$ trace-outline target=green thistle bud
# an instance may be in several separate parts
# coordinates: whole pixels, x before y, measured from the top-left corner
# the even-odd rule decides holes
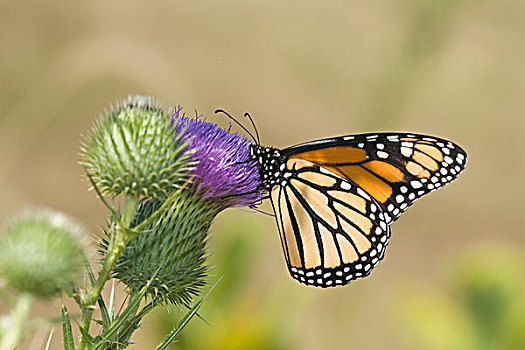
[[[129,242],[114,269],[114,277],[122,281],[133,291],[139,290],[152,280],[148,294],[156,300],[169,301],[175,304],[180,303],[188,303],[194,295],[198,294],[206,283],[205,279],[208,271],[205,261],[207,255],[205,250],[207,233],[213,219],[222,208],[217,202],[205,200],[189,191],[182,191],[155,222],[144,228],[143,233]],[[162,204],[157,198],[147,202],[140,207],[131,226],[136,226],[151,215]]]
[[[131,96],[125,101],[120,101],[100,118],[82,146],[82,164],[86,169],[92,180],[102,193],[115,195],[124,194],[129,194],[158,197],[162,196],[179,187],[189,178],[189,172],[192,168],[191,153],[180,139],[180,134],[175,131],[161,104],[156,102],[152,97],[137,96]]]
[[[80,230],[78,225],[74,224],[69,218],[62,214],[49,210],[41,210],[36,212],[29,212],[6,226],[0,236],[0,279],[4,280],[6,284],[20,292],[24,292],[39,297],[47,297],[72,287],[75,281],[81,276],[83,263],[80,252],[79,235]]]

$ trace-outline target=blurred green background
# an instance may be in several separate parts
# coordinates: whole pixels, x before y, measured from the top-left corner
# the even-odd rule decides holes
[[[524,252],[525,240],[523,207],[525,163],[523,140],[525,100],[525,2],[518,0],[458,0],[286,2],[224,1],[96,1],[84,2],[58,1],[0,1],[0,194],[0,214],[3,221],[28,205],[47,205],[79,218],[96,235],[107,213],[89,188],[77,163],[80,135],[88,130],[98,114],[113,101],[133,93],[153,95],[171,105],[182,104],[188,112],[199,111],[213,121],[226,125],[225,119],[212,114],[219,106],[238,116],[247,110],[254,117],[264,144],[281,147],[328,136],[375,131],[410,131],[446,137],[465,147],[470,156],[469,166],[459,180],[417,203],[393,227],[393,235],[386,257],[370,277],[336,289],[320,290],[299,285],[287,275],[276,226],[271,217],[231,209],[221,214],[213,226],[210,247],[215,276],[224,276],[201,312],[210,325],[195,318],[172,349],[525,349]],[[151,349],[183,314],[175,308],[169,314],[158,311],[136,335],[134,349]],[[38,349],[48,334],[49,328],[34,333],[25,346]],[[58,315],[58,300],[40,306],[40,314]],[[56,327],[54,348],[59,348],[60,328]]]

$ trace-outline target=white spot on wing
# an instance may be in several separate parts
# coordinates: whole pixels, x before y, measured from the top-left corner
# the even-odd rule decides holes
[[[398,135],[391,135],[387,136],[387,139],[392,142],[399,142]]]
[[[412,183],[410,183],[413,188],[416,189],[421,188],[422,186],[421,182],[414,180],[412,181],[410,182]]]
[[[406,157],[411,157],[412,153],[413,153],[413,149],[408,147],[403,146],[399,149],[401,150],[401,154]]]
[[[349,190],[351,189],[351,185],[347,182],[346,181],[342,181],[340,187],[345,190]]]
[[[384,159],[388,158],[389,154],[386,152],[382,151],[378,151],[377,154],[378,157]]]

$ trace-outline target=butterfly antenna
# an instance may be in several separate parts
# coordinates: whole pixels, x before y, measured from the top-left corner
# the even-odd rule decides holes
[[[249,136],[254,140],[252,141],[256,141],[256,139],[251,132],[227,112],[221,109],[216,109],[215,112],[216,114],[221,113],[225,114],[227,116],[243,129],[243,130],[247,132]]]
[[[259,136],[258,131],[254,122],[251,116],[247,111],[244,115],[244,117],[248,117],[255,131],[257,138],[257,145],[260,145],[260,140]]]

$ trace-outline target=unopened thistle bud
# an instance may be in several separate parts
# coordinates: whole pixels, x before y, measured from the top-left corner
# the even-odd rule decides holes
[[[155,197],[163,196],[182,185],[188,178],[188,173],[191,169],[190,153],[180,139],[180,134],[172,127],[170,118],[166,114],[161,104],[156,102],[152,97],[130,96],[127,100],[119,102],[102,116],[96,124],[82,146],[82,163],[94,183],[102,193],[114,195],[125,194],[132,194],[140,196]]]
[[[40,210],[33,212],[27,212],[19,218],[8,224],[0,235],[0,276],[12,289],[39,297],[48,297],[63,290],[70,291],[73,285],[81,276],[83,263],[80,252],[79,233],[80,227],[63,214],[49,210]]]
[[[148,293],[151,297],[156,298],[176,304],[189,302],[193,295],[198,294],[206,283],[208,268],[205,263],[207,232],[213,219],[221,209],[217,203],[205,200],[188,191],[183,191],[180,196],[174,199],[167,208],[155,222],[144,228],[144,233],[133,239],[127,246],[114,269],[115,277],[122,281],[133,290],[137,291],[151,281]],[[131,227],[139,224],[163,204],[157,199],[152,199],[141,206]]]

